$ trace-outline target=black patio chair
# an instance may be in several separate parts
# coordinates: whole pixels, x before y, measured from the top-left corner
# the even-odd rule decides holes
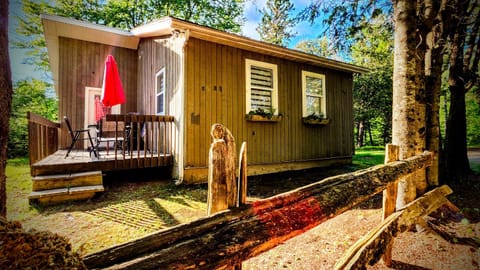
[[[83,129],[73,130],[69,119],[67,116],[64,116],[64,120],[68,129],[69,134],[70,134],[72,142],[66,153],[65,158],[67,158],[70,153],[75,145],[77,141],[82,141],[89,140],[90,144],[90,147],[88,148],[90,155],[93,150],[94,156],[98,158],[97,152],[96,152],[92,137],[91,137],[89,129]],[[87,133],[87,138],[86,138],[80,135]]]
[[[125,152],[129,150],[130,127],[123,122],[117,122],[116,124],[113,122],[108,122],[104,119],[100,119],[97,123],[96,128],[96,147],[97,151],[100,147],[100,143],[104,143],[106,148],[106,153],[108,156],[110,147],[110,143],[112,143],[115,151],[119,149]],[[113,124],[118,125],[117,127],[111,125]]]

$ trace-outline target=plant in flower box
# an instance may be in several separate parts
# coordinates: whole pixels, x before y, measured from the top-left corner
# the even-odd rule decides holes
[[[262,108],[258,108],[254,110],[252,110],[246,115],[246,119],[249,121],[258,121],[271,122],[275,122],[281,120],[282,116],[280,115],[275,115],[275,109],[273,108],[266,110]]]
[[[329,123],[330,121],[329,119],[325,117],[323,113],[313,113],[305,117],[302,118],[302,119],[305,124],[318,125],[325,125]]]

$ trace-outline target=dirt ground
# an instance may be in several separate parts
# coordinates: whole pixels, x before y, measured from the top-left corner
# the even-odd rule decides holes
[[[394,264],[390,267],[385,266],[381,261],[367,269],[416,269],[420,270],[431,269],[471,270],[480,269],[480,251],[479,247],[480,235],[480,175],[472,175],[465,183],[448,184],[455,191],[448,199],[461,209],[461,215],[442,219],[437,216],[447,227],[457,231],[459,238],[454,238],[449,242],[425,226],[421,231],[409,231],[398,235],[395,239],[392,254]],[[271,250],[243,263],[243,270],[278,269],[333,269],[337,261],[348,249],[352,245],[370,230],[381,222],[381,195],[380,195],[356,208],[325,222],[305,233],[290,240]],[[460,243],[462,237],[476,238],[476,245],[469,245]],[[311,179],[316,176],[308,175],[308,170],[303,175],[302,179]],[[479,151],[475,153],[475,157],[480,156]]]
[[[273,249],[243,263],[243,270],[254,269],[332,269],[337,261],[348,249],[352,245],[375,226],[381,222],[381,197],[377,197],[355,209],[348,211],[341,215],[325,222],[305,233],[292,239]],[[461,244],[450,243],[434,232],[428,230],[420,232],[406,232],[398,235],[394,242],[393,251],[393,264],[391,268],[387,267],[381,262],[368,269],[436,269],[440,270],[447,269],[479,269],[480,257],[480,251],[477,247]],[[479,189],[470,193],[470,189],[464,186],[462,192],[458,192],[450,198],[459,205],[466,202],[468,206],[463,208],[464,213],[469,214],[469,221],[461,220],[450,226],[465,226],[462,228],[471,232],[470,236],[480,239],[480,227],[478,193]],[[477,201],[472,206],[467,200],[473,198]],[[477,188],[480,179],[476,176]]]
[[[12,211],[9,219],[21,221],[25,229],[49,230],[66,237],[70,240],[74,249],[82,255],[137,238],[157,230],[192,221],[205,215],[206,211],[206,185],[194,186],[176,186],[169,182],[147,179],[143,181],[131,181],[137,177],[133,175],[122,182],[117,181],[118,176],[113,176],[114,181],[106,181],[106,193],[87,202],[74,202],[52,207],[31,208],[28,212],[18,210],[29,207],[26,198],[32,187],[12,188],[19,186],[15,183],[11,183],[10,187],[12,193],[7,204]],[[448,198],[461,209],[462,216],[440,219],[451,222],[444,224],[453,230],[464,233],[449,242],[430,230],[402,233],[395,240],[393,248],[393,267],[387,268],[380,262],[369,269],[479,269],[480,269],[480,248],[460,243],[463,237],[480,239],[480,174],[462,183],[448,184],[455,192]],[[348,248],[375,226],[381,222],[381,195],[341,215],[325,222],[305,233],[287,241],[275,248],[243,263],[243,269],[331,269]],[[326,177],[352,171],[354,167],[344,166],[332,169],[317,169],[271,175],[249,177],[248,202],[290,190],[322,179]],[[15,212],[24,213],[19,216]],[[476,153],[480,156],[480,149]]]

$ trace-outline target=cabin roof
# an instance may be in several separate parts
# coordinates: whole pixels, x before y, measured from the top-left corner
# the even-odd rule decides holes
[[[130,31],[136,36],[142,38],[146,38],[158,36],[168,35],[175,31],[185,31],[189,37],[193,37],[249,51],[257,52],[282,58],[310,64],[353,73],[367,73],[369,69],[359,66],[306,53],[296,50],[287,48],[256,40],[247,37],[218,30],[182,20],[172,17],[164,17],[133,29]]]
[[[169,35],[176,31],[186,32],[187,37],[192,37],[246,50],[257,52],[299,62],[333,69],[353,73],[365,73],[369,71],[367,68],[306,53],[256,40],[235,34],[229,33],[171,17],[165,17],[127,31],[96,24],[59,16],[42,14],[41,16],[53,78],[56,86],[58,81],[58,74],[59,52],[58,37],[64,37],[93,42],[120,47],[132,49],[137,49],[141,38],[146,38]]]

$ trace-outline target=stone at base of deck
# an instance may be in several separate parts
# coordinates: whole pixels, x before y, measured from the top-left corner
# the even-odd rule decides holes
[[[84,200],[92,198],[96,193],[104,191],[102,176],[102,171],[91,171],[93,172],[88,172],[69,174],[63,174],[33,177],[32,192],[28,197],[30,202],[37,202],[41,204],[52,204],[74,200]]]

